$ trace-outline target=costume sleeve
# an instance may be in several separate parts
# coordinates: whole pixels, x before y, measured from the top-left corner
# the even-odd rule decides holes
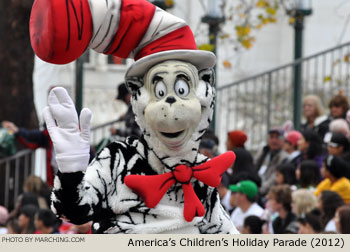
[[[114,161],[119,159],[118,153],[111,153],[110,149],[106,146],[98,155],[89,166],[85,172],[65,173],[58,173],[55,179],[53,192],[51,198],[52,201],[51,208],[57,216],[66,218],[71,222],[75,224],[82,224],[92,220],[97,221],[103,218],[108,218],[113,215],[110,205],[111,202],[113,202],[112,198],[116,196],[116,183],[112,179],[112,171],[115,166]]]
[[[49,136],[45,135],[43,131],[39,130],[28,130],[23,128],[19,128],[19,130],[16,135],[17,136],[22,137],[24,140],[37,145],[40,147],[47,148],[49,147]]]
[[[200,233],[205,234],[238,234],[239,232],[231,221],[230,217],[221,205],[219,196],[216,188],[208,187],[208,196],[204,206],[207,210],[203,219],[198,225]]]

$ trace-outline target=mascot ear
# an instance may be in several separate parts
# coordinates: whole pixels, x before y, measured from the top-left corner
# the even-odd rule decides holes
[[[139,77],[129,77],[125,79],[125,81],[126,85],[130,93],[135,94],[139,88],[143,86],[144,84],[143,78]]]
[[[204,81],[208,83],[212,86],[214,85],[215,81],[215,73],[213,68],[208,68],[206,69],[200,70],[199,73],[199,79]]]

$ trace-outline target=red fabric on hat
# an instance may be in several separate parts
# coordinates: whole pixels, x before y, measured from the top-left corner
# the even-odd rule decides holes
[[[243,147],[245,142],[247,141],[247,136],[244,131],[240,130],[233,130],[235,131],[230,131],[228,134],[230,140],[232,144],[236,147]]]
[[[105,54],[117,56],[123,58],[127,58],[130,53],[139,43],[146,32],[155,12],[155,6],[147,1],[133,0],[123,0],[121,9],[119,26],[117,32],[109,49],[105,53]]]
[[[296,131],[290,131],[287,135],[285,139],[287,141],[294,146],[297,146],[298,144],[298,142],[302,135],[300,132]]]
[[[178,29],[172,32],[165,35],[149,44],[142,48],[142,49],[135,57],[135,61],[143,57],[159,52],[171,50],[182,50],[180,49],[196,50],[197,48],[191,29],[187,26]]]
[[[81,56],[87,47],[92,36],[92,22],[89,4],[88,0],[36,0],[33,5],[30,20],[30,35],[32,47],[38,57],[47,62],[57,64],[65,64],[73,61]]]
[[[173,172],[157,175],[129,175],[125,177],[124,182],[130,188],[143,199],[147,207],[152,208],[156,206],[171,186],[176,182],[182,184],[182,188],[184,193],[184,219],[189,222],[192,221],[195,216],[203,216],[205,213],[205,209],[195,193],[190,180],[193,177],[210,186],[215,187],[219,185],[223,173],[230,167],[231,167],[235,160],[235,154],[232,152],[227,152],[210,160],[200,165],[193,167],[188,167],[184,165],[176,166]]]

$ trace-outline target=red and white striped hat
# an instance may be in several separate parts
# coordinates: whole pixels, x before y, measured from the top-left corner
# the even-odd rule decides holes
[[[156,64],[166,60],[183,60],[194,65],[200,70],[215,66],[216,56],[212,52],[198,50],[192,32],[187,24],[183,20],[164,11],[145,0],[35,0],[32,9],[30,21],[30,33],[32,46],[38,57],[47,62],[57,64],[66,64],[80,57],[88,47],[98,52],[123,58],[134,58],[135,62],[127,71],[126,77],[142,77],[149,68]]]

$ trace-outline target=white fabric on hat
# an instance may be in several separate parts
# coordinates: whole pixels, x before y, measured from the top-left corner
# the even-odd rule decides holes
[[[133,57],[133,55],[137,55],[138,52],[144,47],[148,44],[167,34],[172,32],[187,25],[185,21],[157,7],[156,6],[156,10],[151,22],[144,36],[137,47],[133,50],[129,56],[129,57]]]
[[[93,35],[89,47],[98,52],[102,53],[108,49],[110,42],[116,33],[118,29],[120,16],[121,0],[104,0],[106,1],[98,0],[89,0],[91,12],[93,23]]]

